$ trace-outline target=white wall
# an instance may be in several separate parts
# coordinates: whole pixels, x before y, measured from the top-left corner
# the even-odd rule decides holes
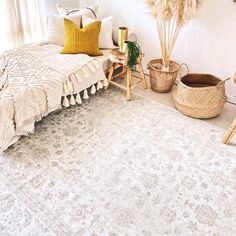
[[[185,26],[177,42],[173,55],[173,60],[182,63],[184,62],[188,64],[192,72],[198,72],[211,73],[223,79],[234,76],[236,69],[236,3],[233,3],[233,0],[204,0],[203,5],[196,15],[195,19]],[[143,5],[139,3],[142,0],[81,0],[81,6],[89,5],[94,2],[100,4],[100,16],[114,15],[115,19],[115,26],[127,26],[138,35],[139,44],[145,52],[145,64],[152,59],[160,57],[159,43],[154,19],[148,14]],[[236,87],[231,80],[227,85],[227,94],[236,98]],[[64,0],[64,2],[72,3],[72,0]],[[54,2],[58,0],[50,0],[50,5]]]
[[[45,9],[46,15],[53,14],[57,14],[56,4],[59,3],[66,6],[75,7],[79,7],[80,0],[44,0]]]
[[[82,6],[80,7],[88,6],[92,5],[94,2],[94,0],[44,0],[45,10],[46,11],[46,15],[53,14],[57,14],[56,4],[59,3],[62,5],[72,7],[77,7]]]

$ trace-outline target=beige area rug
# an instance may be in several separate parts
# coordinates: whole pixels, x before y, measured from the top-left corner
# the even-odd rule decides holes
[[[117,90],[111,89],[94,96],[86,103],[81,106],[63,110],[50,115],[37,125],[35,134],[22,139],[4,154],[0,155],[0,235],[27,235],[74,235],[78,236],[153,235],[181,235],[185,236],[196,235],[214,235],[231,236],[236,235],[236,146],[224,146],[221,142],[224,131],[201,121],[188,118],[174,110],[154,102],[138,97],[131,102],[126,102],[124,94]]]

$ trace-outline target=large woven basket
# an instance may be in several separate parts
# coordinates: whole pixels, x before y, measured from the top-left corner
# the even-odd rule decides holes
[[[177,89],[173,93],[173,97],[176,108],[181,112],[186,115],[191,117],[196,118],[206,119],[215,117],[219,115],[222,111],[227,99],[225,92],[225,82],[218,78],[212,75],[206,74],[188,74],[182,78],[178,85]]]
[[[150,67],[150,77],[151,89],[156,92],[162,93],[166,93],[171,91],[175,82],[176,79],[179,71],[181,67],[179,64],[173,61],[170,61],[170,70],[167,72],[163,71],[162,68],[162,59],[157,59],[150,61],[149,65]]]

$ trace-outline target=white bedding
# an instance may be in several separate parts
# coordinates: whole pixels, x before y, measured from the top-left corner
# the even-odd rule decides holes
[[[85,55],[64,55],[60,54],[61,48],[60,46],[49,44],[44,45],[29,45],[22,48],[12,50],[0,55],[0,151],[4,151],[11,145],[17,141],[21,135],[27,135],[34,132],[34,123],[53,111],[61,108],[61,98],[64,97],[63,102],[65,106],[75,105],[75,101],[81,103],[80,91],[83,91],[84,98],[88,98],[88,93],[87,88],[92,87],[92,91],[102,88],[101,81],[107,81],[103,69],[103,62],[107,61],[106,57],[98,60]]]
[[[110,49],[104,49],[102,50],[101,50],[103,54],[103,56],[94,57],[100,62],[100,63],[103,67],[103,70],[106,71],[111,67],[111,61],[109,60],[110,54],[109,55]]]

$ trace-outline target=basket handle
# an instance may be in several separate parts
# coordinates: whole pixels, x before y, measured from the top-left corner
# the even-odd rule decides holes
[[[187,64],[185,63],[183,63],[180,65],[182,69],[183,68],[185,67],[187,72],[187,74],[186,74],[187,76],[190,72],[190,70]]]
[[[186,63],[182,63],[180,66],[179,74],[180,76],[180,80],[183,76],[181,72],[181,71],[185,66],[187,73],[186,74],[187,76],[190,72],[188,65]]]
[[[221,85],[222,84],[224,84],[228,81],[232,79],[230,78],[228,78],[222,81],[217,84],[217,87]]]

